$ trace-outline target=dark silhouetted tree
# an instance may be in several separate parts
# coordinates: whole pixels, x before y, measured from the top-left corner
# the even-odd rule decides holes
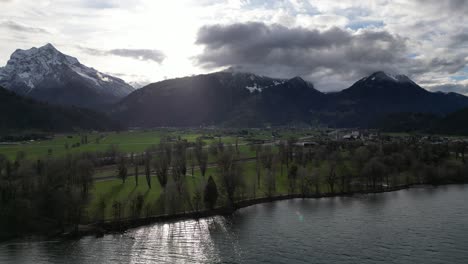
[[[123,185],[127,179],[128,171],[125,158],[124,157],[120,157],[119,159],[118,172],[118,176],[122,181]]]
[[[210,176],[205,187],[204,194],[204,202],[207,208],[211,210],[215,207],[218,196],[218,192],[216,183],[215,182],[212,177],[213,176]]]

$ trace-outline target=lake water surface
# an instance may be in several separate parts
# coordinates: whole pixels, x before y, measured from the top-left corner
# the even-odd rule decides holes
[[[439,263],[468,264],[468,185],[454,185],[435,188],[416,188],[389,193],[340,198],[300,199],[257,205],[242,209],[231,217],[216,217],[198,221],[190,220],[137,228],[120,235],[107,235],[102,238],[87,237],[74,241],[16,241],[0,244],[0,263],[217,263],[412,263]]]

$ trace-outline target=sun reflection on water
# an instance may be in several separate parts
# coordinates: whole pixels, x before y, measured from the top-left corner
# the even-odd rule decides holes
[[[213,230],[223,233],[227,232],[225,219],[220,217],[216,217],[208,219],[193,220],[155,225],[137,229],[127,232],[127,236],[134,241],[129,250],[130,258],[129,263],[211,263],[219,261],[220,257],[213,241],[212,234]]]

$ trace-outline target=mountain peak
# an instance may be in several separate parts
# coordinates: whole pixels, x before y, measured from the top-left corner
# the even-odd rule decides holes
[[[365,81],[369,81],[367,80],[374,81],[376,80],[381,81],[387,81],[401,83],[414,83],[410,78],[405,75],[399,74],[393,74],[387,73],[383,71],[378,71],[363,79]]]
[[[301,86],[310,88],[315,89],[312,83],[309,82],[303,79],[302,77],[297,76],[288,80],[287,83],[297,86]]]
[[[288,80],[288,83],[292,83],[300,85],[308,85],[308,82],[306,81],[302,78],[298,76],[297,76],[295,77],[294,77]]]
[[[132,92],[133,88],[122,80],[100,72],[94,69],[81,64],[76,58],[65,54],[56,49],[52,44],[49,43],[43,46],[30,48],[26,50],[18,49],[12,54],[5,67],[0,68],[0,85],[21,95],[27,95],[36,99],[49,102],[63,104],[68,104],[71,102],[79,106],[89,106],[88,101],[96,101],[95,105],[99,104],[99,101],[114,102]],[[90,95],[93,94],[94,98],[86,98],[81,95]]]
[[[387,73],[382,71],[378,71],[362,79],[355,83],[350,87],[340,93],[353,98],[361,98],[365,97],[374,98],[378,97],[381,98],[394,98],[399,100],[400,97],[412,97],[429,94],[429,92],[425,90],[418,85],[406,76],[404,75],[396,75]]]
[[[55,50],[55,47],[50,43],[48,43],[43,46],[40,48],[54,48]]]
[[[52,64],[79,64],[79,61],[75,58],[64,54],[55,48],[52,44],[49,43],[45,45],[38,48],[34,47],[30,49],[26,50],[18,49],[11,55],[10,59],[7,64],[19,64],[17,63],[26,64],[33,64],[39,62],[39,64],[46,68]]]
[[[61,53],[50,43],[49,43],[45,44],[45,45],[38,48],[38,50],[45,50],[53,52],[56,52]]]
[[[294,76],[296,77],[291,78],[290,81],[298,81],[305,82],[303,78],[299,76]]]

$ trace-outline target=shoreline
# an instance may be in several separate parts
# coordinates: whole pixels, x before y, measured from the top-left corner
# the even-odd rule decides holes
[[[378,190],[362,191],[339,193],[331,194],[331,193],[307,195],[297,194],[288,194],[269,197],[264,197],[242,200],[235,203],[233,208],[228,208],[224,207],[211,210],[193,211],[153,216],[133,219],[109,220],[99,223],[93,223],[85,225],[80,225],[77,231],[76,230],[68,233],[63,233],[58,235],[59,238],[78,239],[87,236],[101,237],[107,234],[122,233],[130,229],[154,224],[188,220],[196,220],[216,216],[226,216],[231,215],[238,210],[244,208],[259,204],[295,199],[314,199],[340,197],[351,197],[355,195],[375,194],[382,193],[392,192],[409,189],[415,185],[411,184],[409,185],[404,185]]]

